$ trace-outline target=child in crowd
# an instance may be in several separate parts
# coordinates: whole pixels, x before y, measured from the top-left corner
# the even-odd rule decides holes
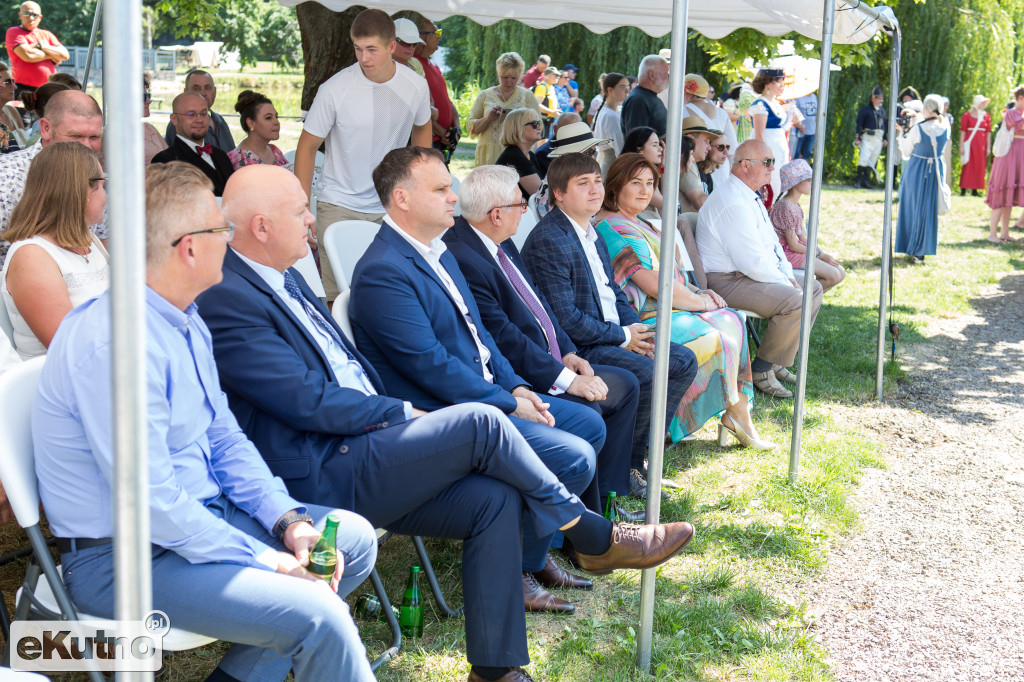
[[[771,208],[770,217],[788,260],[794,269],[805,269],[807,235],[804,226],[804,214],[800,204],[801,197],[811,194],[812,168],[803,158],[787,162],[780,170],[780,197]],[[814,264],[814,274],[826,291],[840,283],[846,276],[844,268],[831,256],[819,249]]]

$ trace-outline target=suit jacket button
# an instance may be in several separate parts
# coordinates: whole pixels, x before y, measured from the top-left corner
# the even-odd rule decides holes
[[[381,428],[386,428],[389,426],[389,422],[385,421],[381,423]]]
[[[480,358],[478,357],[474,357],[474,362],[478,363],[480,362]]]
[[[339,450],[340,454],[347,454],[349,450],[349,446],[345,445],[342,445]]]

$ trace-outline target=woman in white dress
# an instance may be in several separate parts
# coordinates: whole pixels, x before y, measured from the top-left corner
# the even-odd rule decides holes
[[[708,100],[710,89],[708,82],[701,76],[697,74],[689,74],[685,76],[684,89],[684,99],[686,103],[684,113],[684,117],[688,115],[696,115],[703,119],[708,129],[723,131],[728,151],[726,158],[712,174],[713,180],[716,186],[723,184],[727,181],[731,171],[731,162],[732,154],[738,146],[736,130],[729,113]]]
[[[613,162],[622,152],[625,134],[621,126],[621,114],[620,107],[630,92],[630,87],[627,77],[620,73],[606,73],[602,81],[602,98],[601,103],[594,117],[592,128],[595,138],[612,140],[610,143],[599,146],[597,158],[604,176]]]
[[[780,168],[790,160],[789,149],[786,137],[788,111],[777,99],[784,87],[785,72],[780,69],[761,69],[752,81],[752,88],[758,96],[748,110],[752,122],[753,137],[766,143],[770,149],[775,162],[770,184],[773,191],[773,197],[777,197],[780,189]]]
[[[23,359],[44,355],[62,319],[75,307],[103,293],[109,286],[109,265],[105,248],[87,227],[101,221],[106,200],[105,183],[98,155],[79,143],[65,142],[48,145],[33,160],[26,178],[24,195],[12,213],[10,226],[0,237],[11,243],[0,279],[0,289],[12,323],[15,348]]]

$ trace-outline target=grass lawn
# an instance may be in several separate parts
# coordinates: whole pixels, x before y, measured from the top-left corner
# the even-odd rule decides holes
[[[697,526],[697,537],[682,554],[660,568],[654,622],[653,669],[658,680],[828,680],[827,654],[810,631],[810,606],[802,595],[802,582],[818,574],[828,560],[830,547],[857,532],[858,519],[848,500],[864,468],[883,466],[884,453],[849,416],[873,400],[882,206],[882,193],[827,186],[823,194],[820,244],[847,266],[848,280],[827,295],[812,335],[800,479],[795,487],[787,484],[788,451],[792,424],[792,402],[756,395],[754,417],[763,436],[783,445],[776,453],[751,452],[735,444],[719,449],[712,422],[699,432],[695,442],[667,448],[665,474],[683,485],[662,508],[662,520],[689,520]],[[939,254],[922,265],[909,265],[898,255],[895,262],[895,318],[901,329],[900,345],[927,341],[922,332],[931,318],[965,313],[979,289],[1021,266],[1021,246],[997,246],[986,242],[988,211],[980,198],[954,196],[952,213],[941,218]],[[639,605],[639,576],[630,571],[596,579],[595,591],[570,595],[578,607],[574,616],[527,615],[533,676],[545,680],[644,680],[633,668]],[[463,681],[467,674],[462,619],[440,619],[429,597],[424,637],[407,643],[401,655],[379,674],[381,680]],[[415,553],[407,538],[393,538],[381,548],[379,567],[390,596],[399,600]],[[448,603],[460,605],[459,547],[455,542],[428,542]],[[171,657],[163,680],[199,680],[215,665],[223,644]],[[383,650],[388,635],[383,623],[358,621],[371,655]],[[10,599],[24,568],[21,562],[0,568],[0,584]],[[3,553],[24,544],[20,530],[7,528],[0,549]],[[906,374],[897,361],[886,368],[887,395]],[[458,155],[452,171],[464,176],[472,160],[472,150]]]

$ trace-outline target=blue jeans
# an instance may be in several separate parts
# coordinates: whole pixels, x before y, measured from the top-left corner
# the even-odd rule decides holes
[[[376,537],[373,527],[359,515],[342,510],[343,520],[338,529],[337,546],[346,561],[338,595],[333,594],[325,583],[309,581],[258,568],[222,563],[192,564],[174,552],[154,545],[152,553],[153,608],[167,613],[172,627],[235,643],[220,662],[219,669],[238,680],[284,680],[291,668],[297,681],[338,679],[370,682],[374,680],[359,633],[342,598],[356,588],[372,570],[376,557]],[[107,544],[62,554],[65,581],[75,606],[89,615],[113,618],[114,590],[113,545]],[[282,542],[222,496],[207,504],[207,508],[235,527],[270,546],[284,550]],[[330,508],[306,505],[318,528],[322,529]]]

